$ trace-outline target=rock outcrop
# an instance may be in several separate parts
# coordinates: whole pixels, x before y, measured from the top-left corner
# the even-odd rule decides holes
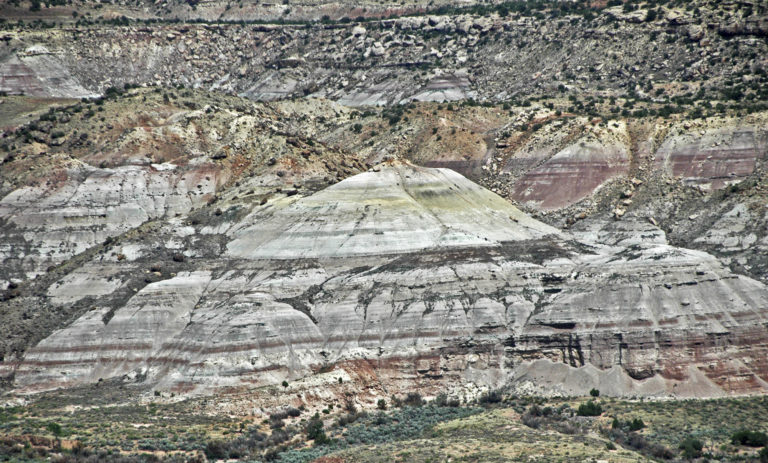
[[[663,232],[645,221],[597,222],[567,235],[527,216],[504,200],[451,171],[386,163],[312,195],[280,197],[260,205],[233,201],[207,224],[187,225],[175,218],[153,232],[154,241],[137,239],[119,244],[134,251],[116,272],[114,263],[96,259],[49,289],[56,305],[74,304],[79,296],[56,288],[112,271],[112,280],[126,281],[129,274],[150,266],[157,241],[181,242],[185,261],[178,271],[169,272],[170,263],[153,264],[158,277],[121,303],[99,304],[28,351],[21,362],[10,367],[19,391],[35,391],[87,383],[114,376],[148,383],[158,390],[201,394],[222,387],[250,387],[306,378],[334,368],[376,389],[420,385],[457,393],[504,385],[550,392],[583,392],[594,386],[613,394],[704,396],[758,392],[768,390],[768,288],[757,281],[732,273],[709,254],[668,245]],[[106,295],[121,283],[101,284]]]

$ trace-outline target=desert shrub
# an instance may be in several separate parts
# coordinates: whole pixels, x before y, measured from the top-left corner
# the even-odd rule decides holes
[[[382,398],[377,401],[377,408],[380,410],[386,410],[387,408],[387,404],[386,400]]]
[[[630,431],[637,431],[642,429],[645,428],[645,424],[642,419],[638,418],[634,418],[633,420],[627,422],[628,427]]]
[[[646,452],[655,458],[668,460],[674,458],[674,452],[665,446],[658,444],[651,444]]]
[[[289,417],[297,417],[301,415],[301,411],[293,407],[288,407],[288,408],[273,413],[269,415],[270,421],[275,420],[283,420]]]
[[[279,429],[284,427],[285,425],[283,419],[277,418],[272,418],[269,420],[270,426],[270,428],[275,429]]]
[[[532,404],[523,414],[521,420],[527,426],[536,429],[546,425],[553,428],[559,432],[567,434],[583,434],[585,430],[581,423],[569,419],[573,416],[572,409],[567,406],[561,406],[556,409],[548,406],[543,408],[536,404]]]
[[[458,398],[449,398],[445,393],[440,393],[431,404],[437,407],[459,407],[461,404]]]
[[[416,392],[409,392],[403,402],[405,406],[416,407],[420,407],[425,403],[420,393]]]
[[[225,441],[219,440],[214,440],[208,442],[205,447],[204,452],[208,459],[224,459],[229,457],[229,447]]]
[[[599,397],[600,393],[599,389],[593,388],[590,391],[590,395],[593,397]]]
[[[540,406],[536,404],[533,404],[526,412],[532,416],[538,417],[544,415]]]
[[[641,451],[649,446],[649,444],[645,437],[639,434],[632,432],[627,435],[626,443],[628,446]]]
[[[481,404],[493,404],[502,402],[503,397],[501,392],[497,390],[493,390],[485,392],[481,395],[478,401]]]
[[[684,458],[691,459],[700,457],[702,454],[703,445],[702,442],[695,438],[689,436],[684,439],[679,445],[679,449],[682,450],[682,455]]]
[[[329,442],[329,440],[324,430],[323,422],[318,413],[315,414],[309,421],[306,427],[307,438],[314,441],[316,445],[323,445]]]
[[[599,416],[603,413],[602,407],[600,404],[591,400],[587,402],[580,404],[577,410],[577,414],[580,416]]]
[[[675,455],[673,451],[662,445],[650,442],[643,436],[634,432],[626,432],[624,426],[618,419],[614,419],[614,423],[619,423],[618,427],[613,427],[609,430],[602,430],[603,434],[616,443],[622,446],[636,450],[645,455],[649,455],[657,459],[672,459]]]
[[[556,422],[553,427],[560,433],[571,435],[582,434],[586,433],[584,427],[577,423],[570,420],[563,420],[565,421]]]
[[[346,411],[350,414],[356,414],[357,412],[357,407],[353,399],[349,397],[345,400],[345,404],[344,407]]]
[[[338,439],[329,440],[326,445],[300,449],[287,450],[275,457],[278,461],[285,463],[306,462],[312,461],[329,453],[361,444],[378,444],[388,442],[409,440],[421,437],[438,423],[468,416],[480,412],[481,408],[463,408],[439,407],[431,406],[407,407],[395,409],[388,413],[381,411],[373,415],[362,414],[355,422],[346,427]]]
[[[238,459],[261,454],[262,451],[281,444],[290,439],[291,435],[283,429],[274,429],[271,435],[268,436],[253,428],[247,434],[242,435],[231,441],[216,439],[206,442],[202,448],[203,452],[209,460],[228,458],[233,458]],[[174,444],[164,439],[153,443],[145,442],[145,450],[161,450],[168,451],[178,449],[189,451],[201,448],[196,445],[187,443]],[[148,448],[151,444],[152,449]]]
[[[768,435],[762,432],[745,430],[741,430],[731,435],[731,442],[735,445],[744,445],[752,447],[765,447],[768,443]]]
[[[440,422],[471,415],[480,410],[474,409],[429,406],[427,407],[407,407],[391,412],[383,424],[372,428],[370,420],[355,424],[348,429],[344,439],[347,444],[358,443],[379,443],[397,440],[406,440],[421,437],[424,432]]]
[[[540,418],[527,412],[522,416],[521,420],[523,424],[533,429],[538,429],[541,427],[542,421]]]
[[[447,400],[446,406],[454,408],[456,408],[461,406],[461,403],[458,398],[451,398]]]
[[[637,431],[645,428],[645,424],[642,419],[636,418],[623,422],[614,416],[612,423],[612,429],[622,429],[630,431]]]
[[[55,422],[50,422],[46,425],[46,429],[51,432],[54,436],[60,437],[64,435],[61,425]]]
[[[346,426],[359,420],[367,416],[367,413],[363,412],[358,412],[354,413],[348,413],[338,418],[337,422],[339,426]]]
[[[269,447],[270,446],[274,446],[282,443],[290,439],[291,435],[286,431],[282,429],[278,429],[273,431],[264,441],[265,446]]]

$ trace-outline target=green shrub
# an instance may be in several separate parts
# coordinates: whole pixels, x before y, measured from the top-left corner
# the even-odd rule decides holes
[[[682,452],[683,457],[689,459],[701,457],[702,453],[703,446],[702,442],[695,438],[689,436],[680,443],[679,448]]]
[[[214,440],[208,442],[205,447],[204,452],[208,459],[224,459],[229,457],[229,453],[227,444],[221,440]]]
[[[404,405],[414,407],[418,407],[422,406],[424,402],[422,396],[417,392],[410,392],[406,397],[403,402]]]
[[[322,445],[326,444],[330,441],[325,433],[323,426],[323,422],[318,413],[316,413],[309,421],[306,428],[307,438],[314,441],[316,445]]]
[[[591,400],[586,403],[582,403],[577,410],[577,415],[582,416],[599,416],[603,413],[602,407],[599,403],[595,403],[595,402]]]
[[[479,403],[484,404],[490,404],[499,403],[502,401],[503,397],[501,392],[497,390],[492,390],[486,392],[481,395],[479,399]]]
[[[46,429],[51,432],[54,436],[61,437],[63,434],[63,430],[60,424],[59,424],[55,422],[50,422],[46,425]]]
[[[646,427],[642,419],[638,418],[635,418],[631,421],[627,422],[629,430],[632,431],[637,431],[642,429]]]
[[[590,391],[590,395],[593,397],[599,397],[600,393],[599,389],[593,388]]]
[[[740,430],[731,436],[731,442],[735,445],[744,445],[752,447],[765,447],[768,443],[768,435],[765,433],[757,431]]]

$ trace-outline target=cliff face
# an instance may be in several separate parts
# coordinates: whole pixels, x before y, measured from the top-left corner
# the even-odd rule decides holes
[[[114,376],[147,383],[160,391],[201,393],[224,387],[250,387],[312,377],[332,368],[374,389],[421,385],[427,390],[445,387],[456,393],[510,384],[523,390],[586,392],[593,386],[612,394],[706,396],[768,390],[768,288],[755,280],[732,273],[709,254],[668,245],[663,231],[645,221],[595,222],[567,234],[528,217],[503,199],[451,171],[388,162],[312,195],[280,197],[257,205],[235,200],[203,224],[177,217],[158,225],[148,234],[122,240],[114,249],[123,258],[97,255],[47,289],[47,301],[61,308],[86,301],[94,307],[26,352],[23,360],[4,364],[21,392],[96,382]],[[159,242],[176,243],[180,257],[160,262],[155,254]],[[150,283],[120,299],[114,296],[142,271]],[[98,300],[76,289],[82,286],[98,289]]]

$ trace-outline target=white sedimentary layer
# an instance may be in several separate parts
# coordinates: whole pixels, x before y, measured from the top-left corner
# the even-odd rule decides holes
[[[498,245],[502,241],[524,240],[559,234],[558,230],[532,219],[498,196],[448,169],[432,169],[396,166],[384,168],[381,172],[369,172],[358,175],[283,209],[276,211],[264,222],[262,210],[248,218],[229,234],[235,238],[228,246],[230,256],[257,259],[269,258],[288,259],[312,257],[339,257],[361,255],[376,255],[409,252],[432,248]]]

